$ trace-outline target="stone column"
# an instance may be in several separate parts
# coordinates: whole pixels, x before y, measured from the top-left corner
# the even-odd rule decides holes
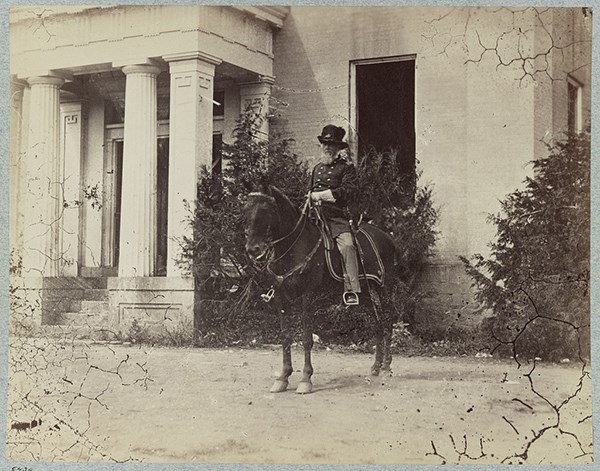
[[[162,57],[168,61],[171,76],[170,95],[169,181],[168,200],[168,247],[167,276],[182,276],[183,272],[175,262],[181,256],[181,242],[184,237],[192,237],[192,230],[185,221],[189,215],[184,202],[189,203],[192,210],[197,192],[197,185],[203,165],[210,170],[212,163],[213,100],[215,66],[220,63],[220,59],[204,54],[196,53],[171,55]]]
[[[268,139],[269,135],[268,115],[269,111],[269,101],[271,94],[271,90],[274,80],[272,77],[262,77],[257,81],[240,83],[240,104],[241,106],[240,113],[244,113],[250,111],[258,115],[261,124],[257,131],[259,139]]]
[[[150,65],[126,65],[122,70],[126,76],[124,134],[122,204],[121,213],[119,266],[118,273],[120,277],[141,277],[154,275],[156,251],[156,183],[157,161],[157,88],[156,79],[161,70],[157,67]]]
[[[23,267],[27,276],[58,276],[61,257],[58,240],[62,201],[62,190],[60,176],[59,132],[60,128],[59,90],[65,81],[61,78],[48,76],[29,77],[27,81],[31,88],[30,94],[29,131],[27,143],[26,184],[26,194],[24,208],[24,240]]]
[[[25,194],[23,189],[22,180],[25,173],[27,133],[28,128],[26,119],[29,103],[29,88],[26,83],[11,78],[10,123],[10,171],[9,176],[10,180],[9,233],[9,247],[12,265],[11,269],[18,270],[19,260],[22,256],[23,234],[23,201]]]

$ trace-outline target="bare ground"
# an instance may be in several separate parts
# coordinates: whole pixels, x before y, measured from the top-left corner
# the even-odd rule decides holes
[[[395,357],[392,377],[369,377],[372,355],[321,350],[314,351],[314,394],[300,396],[291,390],[276,395],[267,392],[282,363],[279,349],[174,349],[11,338],[10,368],[7,458],[13,460],[123,461],[213,463],[535,463],[589,463],[592,459],[591,380],[578,362],[566,365],[526,364],[519,369],[514,361],[466,357],[453,358]],[[295,369],[302,369],[302,351],[294,351]],[[290,381],[294,389],[302,374],[296,371]]]

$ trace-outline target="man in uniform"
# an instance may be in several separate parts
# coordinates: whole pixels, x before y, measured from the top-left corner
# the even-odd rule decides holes
[[[341,255],[344,275],[344,287],[343,300],[346,305],[359,305],[359,295],[361,291],[358,276],[358,265],[357,254],[346,213],[346,208],[354,197],[358,187],[358,179],[356,170],[347,151],[348,144],[343,141],[345,130],[334,125],[326,125],[318,139],[322,147],[321,161],[313,169],[310,192],[310,199],[321,207],[321,212],[329,227]]]

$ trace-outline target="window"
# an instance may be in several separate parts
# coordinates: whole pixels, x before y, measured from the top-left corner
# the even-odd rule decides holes
[[[580,133],[582,130],[582,86],[576,81],[570,77],[569,77],[567,81],[568,105],[567,127],[569,132]]]
[[[213,106],[213,118],[224,118],[224,106],[225,94],[224,90],[215,90],[213,96],[213,100],[218,103],[218,105],[215,103]]]

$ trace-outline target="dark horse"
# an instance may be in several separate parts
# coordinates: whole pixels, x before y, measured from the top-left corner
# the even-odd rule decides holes
[[[253,262],[268,271],[273,280],[274,302],[281,315],[283,358],[283,365],[281,373],[271,388],[271,392],[282,392],[287,389],[289,376],[293,373],[291,354],[292,334],[287,316],[298,310],[302,320],[305,360],[302,379],[297,388],[297,393],[310,393],[312,389],[311,377],[313,373],[311,350],[313,345],[312,312],[307,312],[310,299],[320,290],[340,290],[327,271],[323,238],[320,230],[308,217],[306,204],[302,211],[296,208],[286,196],[276,187],[263,185],[260,190],[249,194],[245,209],[246,251]],[[362,302],[372,304],[375,327],[376,351],[371,374],[378,375],[381,370],[389,371],[391,362],[390,346],[393,320],[389,309],[384,309],[383,303],[387,297],[385,292],[385,282],[380,286],[370,281],[367,287],[361,279],[363,290]],[[391,275],[393,270],[395,246],[390,236],[375,226],[364,224],[360,227],[369,234],[375,243],[384,265],[384,273]]]

